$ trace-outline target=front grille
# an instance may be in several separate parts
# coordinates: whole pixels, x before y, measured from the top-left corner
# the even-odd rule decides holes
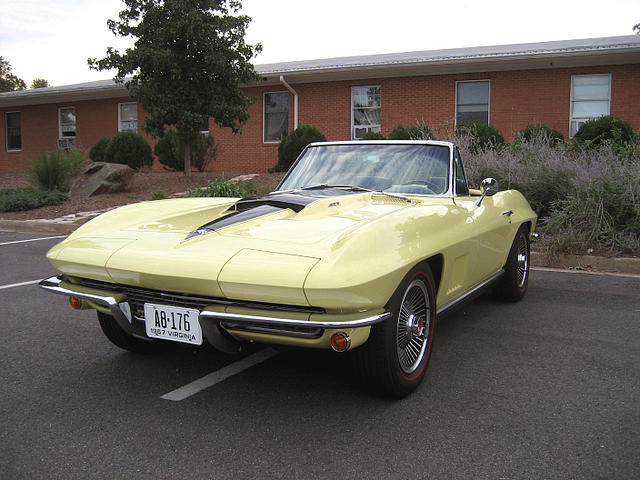
[[[126,295],[133,314],[140,318],[144,318],[144,303],[150,303],[202,310],[208,305],[225,305],[258,309],[293,312],[314,313],[325,313],[324,309],[315,307],[301,307],[289,305],[272,304],[257,302],[249,302],[229,300],[213,297],[204,297],[175,292],[168,292],[150,289],[83,278],[76,278],[77,283],[86,287],[117,292]]]

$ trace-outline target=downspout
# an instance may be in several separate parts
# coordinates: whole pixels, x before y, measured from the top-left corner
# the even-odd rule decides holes
[[[280,75],[280,81],[294,97],[294,128],[295,130],[298,126],[298,94],[286,81],[283,75]]]

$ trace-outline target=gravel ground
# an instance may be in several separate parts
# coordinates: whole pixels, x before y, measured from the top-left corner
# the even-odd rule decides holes
[[[180,193],[207,184],[208,180],[214,180],[222,175],[217,172],[193,172],[192,177],[186,177],[182,172],[137,172],[128,191],[119,193],[97,195],[87,198],[72,198],[57,206],[50,206],[23,212],[0,212],[0,219],[9,220],[49,219],[79,212],[99,210],[149,200],[154,192],[163,192],[169,196],[176,193]],[[283,177],[282,173],[260,175],[251,180],[260,195],[273,190]],[[7,173],[0,176],[0,188],[7,189],[29,186],[29,182],[23,173]],[[230,179],[242,173],[233,173],[225,172],[225,178]]]

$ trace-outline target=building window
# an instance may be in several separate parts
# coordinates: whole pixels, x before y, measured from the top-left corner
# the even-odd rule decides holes
[[[118,131],[132,131],[137,132],[137,128],[138,124],[137,120],[138,116],[137,111],[137,105],[134,101],[130,103],[120,103],[118,106]]]
[[[578,75],[572,76],[571,93],[570,137],[573,137],[583,123],[589,120],[610,114],[610,96],[611,74],[602,74],[600,75]]]
[[[365,86],[363,87],[352,87],[352,131],[351,135],[352,139],[362,139],[367,132],[380,132],[381,128],[381,86]]]
[[[489,124],[489,104],[490,80],[482,80],[480,81],[462,81],[456,82],[456,125],[478,123]]]
[[[76,122],[75,107],[65,107],[59,109],[59,138],[74,137],[76,136]]]
[[[279,142],[287,135],[288,131],[289,103],[289,92],[273,92],[264,94],[263,136],[264,142]]]
[[[22,146],[21,141],[21,112],[7,112],[5,116],[6,136],[6,145],[8,151],[20,151]]]

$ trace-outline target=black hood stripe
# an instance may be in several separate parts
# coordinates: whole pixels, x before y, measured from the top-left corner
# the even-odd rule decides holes
[[[273,195],[259,198],[245,199],[236,202],[231,213],[210,222],[191,232],[185,239],[186,240],[201,235],[205,235],[212,232],[226,227],[285,209],[290,209],[298,213],[307,205],[318,199],[292,194],[283,194],[279,195]]]

